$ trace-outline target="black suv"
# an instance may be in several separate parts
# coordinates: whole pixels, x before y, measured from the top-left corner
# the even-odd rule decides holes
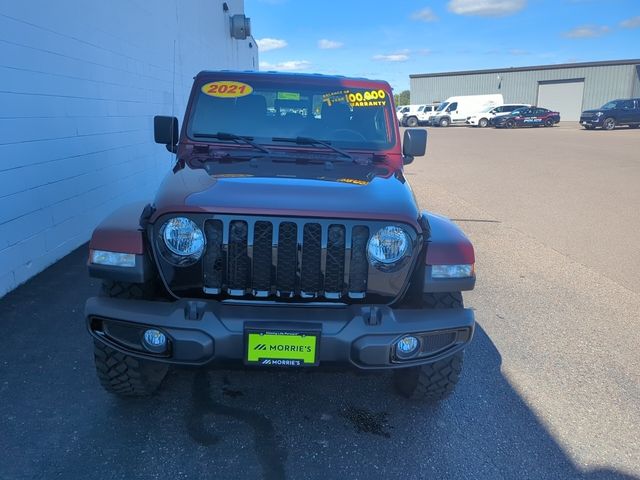
[[[605,130],[612,130],[619,125],[627,125],[632,128],[638,128],[640,125],[640,99],[619,99],[608,102],[599,109],[589,110],[584,111],[580,118],[580,123],[585,129],[590,130],[600,127]]]

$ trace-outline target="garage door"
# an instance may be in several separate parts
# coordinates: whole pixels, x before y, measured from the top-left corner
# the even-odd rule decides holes
[[[538,97],[537,106],[560,112],[561,121],[578,121],[582,110],[584,83],[584,78],[577,80],[552,82],[540,82],[538,89]]]

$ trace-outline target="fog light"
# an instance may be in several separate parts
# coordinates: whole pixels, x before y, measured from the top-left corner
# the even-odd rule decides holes
[[[411,357],[418,351],[420,344],[419,340],[413,336],[405,336],[396,343],[396,353],[397,357],[405,359]]]
[[[152,352],[157,353],[161,353],[165,351],[167,346],[167,339],[165,335],[158,330],[154,329],[149,329],[144,332],[143,339],[143,344],[146,349]]]

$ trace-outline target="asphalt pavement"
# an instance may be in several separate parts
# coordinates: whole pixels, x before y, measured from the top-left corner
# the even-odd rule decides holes
[[[580,479],[640,479],[640,397],[638,316],[640,307],[637,279],[638,248],[626,248],[638,234],[638,192],[626,189],[640,180],[640,131],[584,132],[571,128],[504,131],[454,128],[430,130],[429,156],[418,159],[405,171],[422,206],[457,219],[477,247],[478,289],[465,296],[465,303],[476,310],[479,329],[466,353],[464,374],[454,395],[435,407],[400,399],[391,390],[389,375],[314,371],[172,370],[156,398],[124,401],[104,393],[94,376],[91,342],[84,326],[83,303],[99,286],[86,275],[86,246],[76,251],[0,301],[0,479],[156,479],[279,478]],[[598,230],[619,224],[617,236]],[[589,233],[563,242],[582,230]]]

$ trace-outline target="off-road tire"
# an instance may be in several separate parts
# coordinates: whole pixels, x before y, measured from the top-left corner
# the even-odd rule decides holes
[[[439,292],[437,293],[428,293],[423,294],[423,307],[431,309],[442,308],[464,308],[463,300],[461,292]]]
[[[443,399],[453,391],[459,379],[462,370],[463,360],[463,351],[462,351],[431,364],[394,370],[394,387],[401,396],[412,399],[430,402],[435,402]],[[453,309],[464,308],[462,293],[458,292],[452,292],[424,293],[422,298],[423,308],[434,309]]]
[[[459,380],[463,364],[463,351],[455,354],[433,363],[417,367],[412,367],[400,369],[394,371],[394,385],[398,393],[406,398],[430,402],[436,402],[442,400],[452,393]]]
[[[407,127],[411,127],[412,128],[418,126],[419,123],[417,118],[413,116],[407,119],[406,122]]]
[[[158,389],[168,370],[168,365],[157,362],[148,361],[135,358],[115,350],[99,342],[94,340],[94,355],[96,371],[100,383],[107,392],[124,397],[142,397],[151,395]]]
[[[487,127],[489,123],[487,119],[485,118],[481,118],[478,122],[478,127],[482,128],[486,128]]]
[[[610,117],[607,117],[603,122],[601,127],[605,130],[614,130],[616,126],[616,122],[614,118]]]
[[[125,299],[153,299],[157,294],[157,287],[155,283],[150,281],[140,284],[109,280],[103,280],[102,287],[102,295],[107,297]]]

